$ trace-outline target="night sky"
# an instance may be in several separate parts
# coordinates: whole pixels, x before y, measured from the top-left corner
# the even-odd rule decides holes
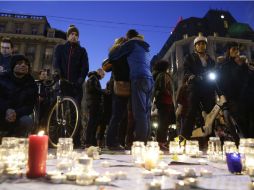
[[[131,28],[135,28],[139,32],[144,35],[145,39],[151,46],[151,57],[159,52],[165,42],[176,25],[180,17],[184,18],[195,17],[203,17],[209,9],[225,10],[230,12],[237,21],[250,24],[251,27],[254,28],[254,2],[248,1],[221,1],[215,2],[209,1],[203,2],[195,1],[161,1],[163,2],[147,1],[140,2],[132,1],[122,2],[116,1],[106,2],[108,1],[94,2],[77,1],[75,2],[66,1],[32,2],[10,1],[6,2],[0,1],[0,12],[46,16],[51,27],[66,31],[70,24],[74,24],[80,29],[80,42],[87,50],[89,58],[90,67],[90,71],[95,70],[100,67],[103,59],[107,57],[108,51],[110,47],[113,43],[114,39],[125,35],[126,31]],[[105,84],[109,78],[110,74],[107,74],[104,80],[102,80],[102,86],[105,87]]]

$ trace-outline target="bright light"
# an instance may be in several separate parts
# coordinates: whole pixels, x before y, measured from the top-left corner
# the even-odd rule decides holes
[[[210,72],[208,76],[210,80],[215,80],[216,78],[216,74],[212,72],[211,73]]]
[[[44,135],[44,131],[39,131],[38,134],[38,136],[43,136]]]
[[[222,13],[221,18],[222,19],[226,18],[225,17]]]
[[[157,128],[158,127],[158,123],[156,122],[154,122],[153,125],[154,128]]]

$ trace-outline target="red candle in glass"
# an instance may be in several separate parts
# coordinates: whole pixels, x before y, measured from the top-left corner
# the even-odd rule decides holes
[[[42,131],[37,134],[39,135],[30,135],[29,138],[29,148],[28,157],[27,176],[29,178],[33,178],[42,177],[46,175],[46,162],[48,150],[48,136],[46,135],[42,135],[45,133]]]

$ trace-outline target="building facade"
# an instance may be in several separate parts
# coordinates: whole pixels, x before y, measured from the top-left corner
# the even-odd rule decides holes
[[[241,54],[246,56],[250,62],[254,62],[254,33],[251,27],[247,24],[242,23],[238,23],[232,16],[228,11],[209,10],[203,18],[196,18],[192,17],[184,20],[178,23],[176,27],[160,51],[157,55],[152,58],[152,65],[156,61],[161,59],[169,61],[171,64],[171,72],[173,76],[174,80],[174,87],[176,91],[178,87],[181,84],[183,76],[183,64],[185,56],[189,53],[193,52],[194,45],[193,42],[195,37],[199,35],[205,35],[208,39],[208,53],[215,61],[220,56],[224,56],[225,48],[226,44],[233,41],[239,44]]]
[[[53,28],[52,29],[45,16],[24,15],[18,14],[0,13],[0,40],[5,37],[9,37],[14,44],[14,53],[18,53],[26,55],[29,59],[32,66],[32,70],[35,75],[42,69],[52,70],[53,67],[52,64],[54,49],[57,44],[61,44],[65,43],[66,39],[65,33],[59,30]]]

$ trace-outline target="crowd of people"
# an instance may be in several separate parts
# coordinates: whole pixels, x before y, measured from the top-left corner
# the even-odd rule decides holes
[[[228,43],[224,59],[214,60],[207,54],[207,38],[203,36],[196,37],[193,43],[194,51],[186,56],[183,65],[184,74],[182,80],[182,84],[176,90],[171,72],[171,62],[164,60],[159,60],[152,66],[149,51],[150,46],[136,30],[131,29],[123,36],[116,39],[109,51],[108,57],[96,71],[89,71],[88,55],[86,49],[79,44],[79,29],[71,24],[67,31],[67,43],[56,46],[53,59],[54,75],[66,80],[72,84],[71,88],[66,89],[65,94],[74,98],[77,104],[82,111],[76,134],[73,138],[76,147],[84,147],[95,146],[106,147],[110,150],[120,151],[130,148],[133,141],[141,141],[146,142],[151,140],[151,116],[152,106],[158,110],[158,128],[155,135],[161,149],[168,150],[168,131],[170,125],[177,124],[176,135],[180,135],[181,140],[198,139],[202,145],[207,143],[209,136],[217,135],[223,139],[228,138],[226,130],[228,126],[227,119],[223,111],[227,110],[234,122],[231,122],[238,131],[239,137],[254,138],[254,102],[253,98],[254,94],[254,69],[247,59],[240,55],[239,46],[236,42]],[[26,56],[18,54],[12,55],[13,43],[8,37],[1,40],[0,69],[0,137],[8,136],[27,137],[32,131],[34,124],[31,115],[35,106],[40,104],[40,122],[46,119],[51,99],[47,83],[50,83],[50,71],[45,69],[39,72],[38,81],[35,81],[31,73],[31,65]],[[104,78],[106,72],[112,74],[105,89],[101,88],[100,80]],[[207,76],[210,71],[216,71],[217,75],[216,81],[209,80]],[[204,135],[197,137],[192,133],[197,128],[201,128]]]

